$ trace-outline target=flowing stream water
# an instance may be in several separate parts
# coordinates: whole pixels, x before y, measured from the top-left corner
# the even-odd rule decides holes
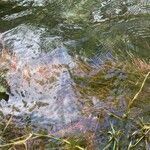
[[[0,72],[0,90],[1,95],[0,106],[0,110],[5,115],[13,114],[16,124],[33,126],[35,131],[43,129],[50,133],[58,133],[59,137],[81,133],[90,132],[94,133],[95,149],[103,149],[108,139],[103,137],[110,128],[110,122],[119,127],[123,125],[110,117],[110,112],[120,116],[124,115],[128,106],[129,101],[137,92],[146,74],[150,69],[150,0],[53,0],[0,0]],[[135,104],[131,114],[132,118],[143,117],[145,121],[149,121],[149,98],[150,82],[149,79],[146,83],[143,94],[141,94],[137,104]],[[128,127],[133,126],[130,124],[124,129],[128,131]],[[8,96],[2,96],[4,92]]]

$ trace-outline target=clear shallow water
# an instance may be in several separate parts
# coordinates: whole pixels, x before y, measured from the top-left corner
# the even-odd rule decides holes
[[[0,1],[0,21],[1,43],[1,48],[7,49],[11,53],[6,53],[6,59],[4,59],[5,55],[1,58],[1,68],[8,69],[5,79],[9,87],[10,94],[8,102],[1,100],[1,109],[5,114],[12,113],[17,116],[20,124],[27,124],[25,116],[31,119],[29,123],[37,128],[43,128],[53,132],[62,129],[66,132],[65,128],[71,128],[72,124],[80,124],[79,127],[75,125],[76,130],[67,130],[72,134],[82,131],[81,126],[86,130],[92,130],[92,132],[106,130],[109,126],[110,118],[107,112],[116,112],[119,116],[123,114],[127,106],[128,99],[127,94],[132,97],[136,91],[134,91],[134,82],[140,82],[143,78],[135,75],[131,76],[131,87],[127,84],[129,76],[125,68],[127,65],[122,62],[130,61],[132,53],[136,59],[143,59],[145,63],[142,67],[149,62],[150,56],[150,4],[148,0],[139,0],[132,1],[128,0],[122,1],[111,0],[93,1],[84,0],[80,1],[51,1],[37,0],[33,1],[25,0]],[[138,106],[135,111],[141,112],[144,107],[146,113],[149,111],[147,106]],[[101,116],[99,121],[94,121],[97,116]],[[147,65],[145,70],[149,70],[149,65]],[[99,143],[103,140],[97,137]],[[146,90],[147,96],[148,98],[148,90]],[[144,118],[148,118],[147,114]],[[146,104],[149,104],[147,99]]]

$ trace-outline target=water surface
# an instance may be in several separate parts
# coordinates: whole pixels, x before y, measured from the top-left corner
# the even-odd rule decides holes
[[[110,117],[110,113],[114,113],[121,116],[126,112],[130,99],[136,94],[146,74],[150,69],[149,63],[150,57],[150,4],[149,0],[92,0],[81,0],[79,1],[67,0],[1,0],[0,5],[0,29],[1,43],[0,48],[2,56],[1,57],[0,69],[4,74],[1,78],[2,82],[1,84],[3,91],[9,95],[8,102],[2,98],[1,102],[1,111],[6,115],[13,114],[18,124],[35,126],[35,130],[45,129],[49,132],[61,131],[62,129],[68,135],[82,133],[91,131],[95,134],[96,148],[101,150],[108,138],[102,138],[110,128],[110,121],[121,129],[122,125]],[[145,118],[145,122],[149,121],[149,79],[146,87],[135,105],[131,114],[132,118],[141,117]],[[127,123],[126,131],[128,126],[133,126]],[[97,145],[103,145],[101,148]],[[69,128],[68,132],[65,128]]]

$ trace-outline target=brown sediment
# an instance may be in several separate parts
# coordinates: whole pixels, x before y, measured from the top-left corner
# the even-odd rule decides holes
[[[57,137],[62,137],[60,138],[69,137],[77,137],[81,139],[85,139],[86,143],[85,142],[87,150],[95,150],[96,145],[95,143],[96,135],[96,131],[98,131],[100,127],[98,120],[94,118],[93,119],[89,117],[90,118],[83,118],[78,121],[75,122],[71,124],[66,126],[65,128],[58,131],[56,131],[53,133],[51,134]]]
[[[134,66],[135,65],[137,69],[143,73],[149,71],[150,71],[150,61],[148,64],[145,60],[138,58],[134,58],[133,61]]]

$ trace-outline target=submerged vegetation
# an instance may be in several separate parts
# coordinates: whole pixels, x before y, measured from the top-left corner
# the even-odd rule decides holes
[[[149,95],[150,73],[150,64],[145,62],[145,61],[138,58],[132,56],[131,61],[128,60],[123,62],[119,61],[108,62],[102,66],[102,68],[97,73],[97,69],[90,74],[89,72],[87,76],[85,74],[81,76],[74,76],[75,80],[78,84],[79,91],[84,94],[84,98],[88,95],[92,95],[96,96],[100,99],[106,103],[107,107],[103,106],[102,109],[106,109],[107,114],[111,117],[108,119],[110,122],[110,131],[108,127],[105,131],[105,137],[107,131],[109,138],[108,143],[102,148],[100,144],[100,149],[107,149],[111,148],[115,149],[149,149],[150,126],[149,113],[149,107],[150,105],[149,100],[150,93]],[[88,111],[96,111],[101,113],[100,108],[96,108],[92,106],[87,106],[92,108]],[[107,116],[98,115],[101,123],[102,118]],[[93,70],[88,67],[82,66],[86,70]]]
[[[0,147],[5,150],[6,149],[40,149],[61,149],[59,148],[72,150],[77,149],[82,150],[87,149],[91,150],[97,147],[104,150],[109,149],[119,150],[120,149],[143,149],[149,150],[150,133],[149,112],[149,91],[148,91],[150,80],[150,72],[149,70],[150,64],[141,59],[132,57],[131,61],[113,61],[109,61],[102,65],[100,70],[98,71],[94,68],[89,68],[89,65],[86,63],[82,63],[78,60],[78,66],[72,74],[74,80],[76,84],[76,87],[83,97],[82,102],[89,97],[96,96],[100,100],[105,102],[105,105],[94,107],[90,99],[86,102],[82,110],[84,114],[96,113],[97,118],[100,124],[108,117],[108,125],[104,124],[106,127],[96,132],[101,132],[95,134],[88,132],[78,136],[68,136],[60,138],[56,136],[57,133],[52,134],[47,132],[43,130],[36,132],[32,128],[32,126],[27,126],[21,127],[15,124],[15,118],[12,116],[4,116],[2,111],[0,116],[2,121],[0,125],[1,131],[0,135],[1,137]],[[94,142],[95,138],[94,136],[101,136],[105,140],[100,144],[98,140]]]
[[[0,0],[0,150],[85,150],[150,150],[150,4],[148,0],[53,0]]]

